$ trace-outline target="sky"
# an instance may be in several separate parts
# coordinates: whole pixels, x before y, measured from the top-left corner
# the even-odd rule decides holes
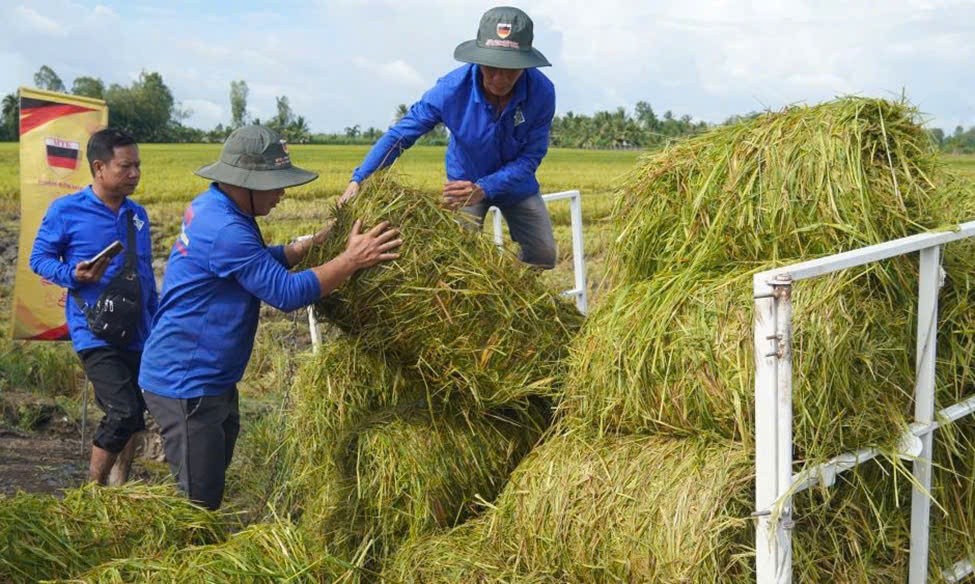
[[[735,114],[779,109],[792,104],[814,104],[844,95],[907,98],[934,128],[975,127],[975,0],[527,0],[518,4],[535,21],[535,45],[554,65],[543,70],[556,84],[558,114],[586,114],[623,107],[632,112],[637,101],[648,101],[659,115],[666,111],[716,124]],[[331,0],[227,1],[1,0],[5,15],[0,24],[0,93],[33,84],[33,74],[44,64],[54,69],[69,88],[75,76],[98,76],[107,83],[130,84],[142,70],[159,72],[183,108],[192,112],[186,124],[206,129],[230,121],[229,89],[231,80],[246,80],[250,90],[248,112],[265,120],[275,114],[275,96],[287,95],[295,113],[305,116],[314,132],[340,132],[350,126],[387,128],[398,104],[411,104],[441,76],[461,64],[452,59],[455,45],[475,37],[479,18],[493,3],[443,0]]]

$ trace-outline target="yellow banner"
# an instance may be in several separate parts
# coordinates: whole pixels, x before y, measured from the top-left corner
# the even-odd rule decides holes
[[[20,153],[21,209],[19,246],[13,302],[12,330],[14,339],[51,340],[69,340],[64,311],[67,291],[33,273],[28,265],[37,230],[50,203],[62,195],[78,191],[92,181],[85,154],[88,138],[108,124],[108,108],[102,100],[25,88],[20,88]]]

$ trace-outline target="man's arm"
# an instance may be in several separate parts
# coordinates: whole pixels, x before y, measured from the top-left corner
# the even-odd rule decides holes
[[[442,122],[442,108],[443,90],[439,83],[426,92],[420,100],[412,105],[407,114],[384,134],[370,150],[360,165],[354,171],[349,184],[338,202],[342,204],[358,194],[360,184],[379,169],[388,167],[406,150],[412,146],[418,139],[433,129],[438,123]]]
[[[350,235],[347,249],[332,260],[314,268],[297,273],[291,273],[261,245],[256,235],[237,225],[229,225],[223,229],[216,239],[210,263],[211,269],[220,277],[233,277],[249,292],[264,302],[287,313],[307,305],[332,291],[355,271],[399,256],[391,251],[402,243],[397,230],[388,228],[388,224],[381,224],[364,234],[358,233],[358,222]]]
[[[74,277],[75,268],[62,261],[68,243],[62,219],[57,207],[52,205],[48,210],[43,218],[34,242],[29,262],[32,271],[49,281],[64,288],[71,289],[78,288],[79,282]]]

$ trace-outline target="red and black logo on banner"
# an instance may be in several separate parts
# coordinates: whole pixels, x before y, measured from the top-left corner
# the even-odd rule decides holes
[[[80,143],[61,139],[54,137],[45,138],[46,155],[48,164],[52,167],[61,168],[74,171],[73,170],[77,169],[80,153]]]
[[[20,98],[20,132],[21,136],[40,126],[61,116],[94,111],[92,108],[73,104],[66,104],[33,98]]]

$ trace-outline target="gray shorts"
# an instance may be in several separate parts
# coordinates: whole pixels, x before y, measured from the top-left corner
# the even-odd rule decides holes
[[[557,258],[557,250],[550,217],[545,203],[540,194],[536,194],[516,203],[498,207],[506,221],[512,238],[520,247],[519,259],[524,262],[545,269],[550,269],[555,266]],[[474,217],[476,227],[482,227],[486,213],[492,204],[485,200],[477,204],[462,208],[462,211]]]
[[[233,388],[221,395],[184,399],[166,397],[146,391],[143,395],[149,411],[160,426],[167,461],[179,487],[191,501],[214,510],[220,507],[224,491],[226,470],[231,461],[239,430],[239,401],[237,388]]]

